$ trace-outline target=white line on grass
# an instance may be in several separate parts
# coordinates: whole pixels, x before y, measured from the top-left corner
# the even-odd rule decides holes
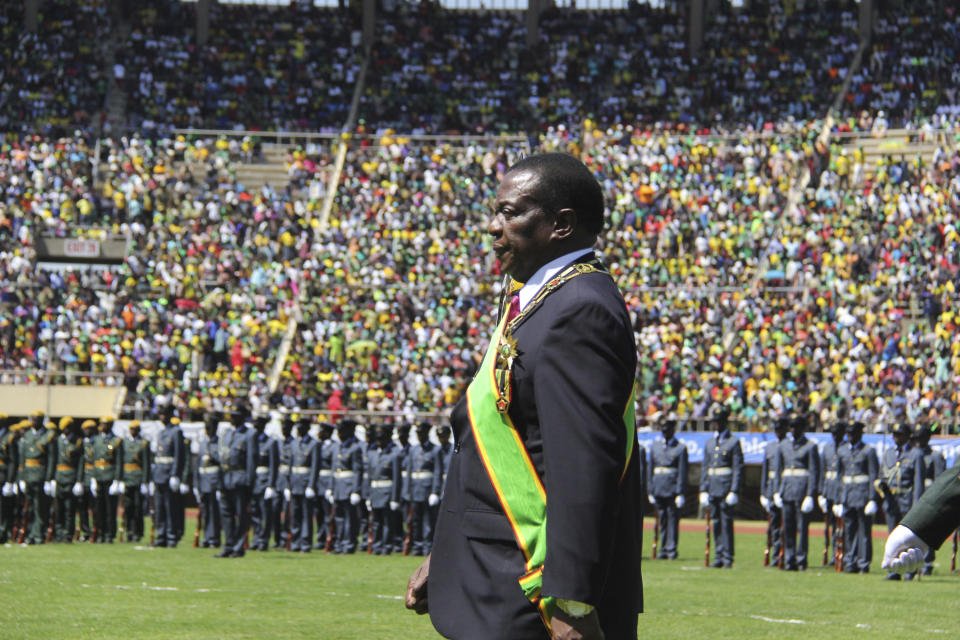
[[[787,624],[799,624],[797,625],[809,624],[805,621],[796,619],[777,619],[759,615],[751,615],[750,618],[758,620],[772,623]]]

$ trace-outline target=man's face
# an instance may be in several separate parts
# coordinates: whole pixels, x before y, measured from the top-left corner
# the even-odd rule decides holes
[[[898,431],[893,433],[893,439],[897,447],[901,447],[905,445],[909,440],[909,434],[902,432]]]
[[[205,431],[208,437],[211,438],[215,436],[217,432],[218,426],[218,420],[215,418],[208,418],[205,424]]]
[[[499,186],[492,216],[487,231],[494,238],[493,249],[501,265],[501,269],[518,281],[525,282],[542,266],[555,257],[552,253],[551,241],[554,230],[554,216],[544,210],[535,196],[539,180],[536,174],[528,170],[518,170],[508,174]]]
[[[663,425],[661,429],[662,435],[664,439],[668,441],[672,439],[675,433],[676,428],[674,423],[668,422]]]
[[[858,444],[862,438],[862,431],[859,429],[852,429],[847,435],[848,441],[852,444]]]

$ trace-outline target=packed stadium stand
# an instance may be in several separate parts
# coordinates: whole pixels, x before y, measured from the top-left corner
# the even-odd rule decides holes
[[[594,169],[607,194],[608,226],[599,249],[628,300],[640,346],[638,413],[643,421],[669,411],[696,422],[714,400],[728,403],[743,428],[765,428],[777,416],[809,405],[824,425],[850,411],[879,430],[896,418],[927,420],[957,431],[960,340],[955,332],[960,180],[955,11],[927,1],[887,7],[877,17],[873,40],[862,37],[855,2],[768,2],[739,11],[722,2],[707,16],[700,53],[691,57],[684,8],[585,11],[555,7],[541,14],[536,42],[528,43],[526,15],[515,11],[456,11],[425,3],[379,13],[370,48],[362,46],[362,20],[352,9],[234,7],[212,3],[208,38],[198,43],[195,4],[153,0],[120,11],[107,2],[44,2],[35,33],[22,30],[22,10],[2,9],[4,60],[0,163],[0,383],[65,382],[125,387],[127,412],[147,417],[171,403],[185,412],[225,407],[241,396],[273,407],[440,414],[454,402],[477,366],[501,286],[484,225],[498,175],[520,156],[540,149],[575,152]],[[121,243],[126,249],[120,261],[66,260],[41,248],[43,238]]]

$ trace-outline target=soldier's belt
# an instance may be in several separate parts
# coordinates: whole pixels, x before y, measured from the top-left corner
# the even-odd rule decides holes
[[[341,470],[334,473],[334,477],[337,479],[350,478],[354,476],[355,472],[351,470]]]
[[[865,474],[860,474],[856,475],[843,475],[842,480],[843,484],[860,484],[869,482],[869,476]]]
[[[266,473],[270,470],[268,466],[257,466],[255,470],[256,474]]]
[[[429,471],[420,471],[416,472],[410,472],[410,478],[417,479],[421,479],[432,478],[435,472]]]
[[[106,460],[96,460],[94,463],[95,467],[99,469],[108,468],[112,466],[111,462]]]
[[[124,471],[138,471],[142,470],[141,464],[133,463],[125,463],[123,467]]]
[[[92,470],[94,467],[95,466],[91,463],[87,462],[84,464],[84,468],[87,470]]]
[[[213,465],[208,466],[204,466],[199,468],[199,473],[202,475],[208,475],[217,473],[220,469],[219,466]]]
[[[732,467],[716,467],[707,469],[707,476],[723,476],[732,475],[733,471]]]
[[[279,473],[288,473],[290,469],[290,465],[286,464],[280,464],[278,468]]]
[[[393,486],[393,480],[373,480],[370,484],[371,488],[385,488]]]
[[[333,474],[332,470],[326,469],[328,470],[320,470],[319,472],[319,476],[322,477],[329,477]]]
[[[306,474],[310,472],[310,468],[306,466],[291,466],[291,473],[299,475]]]
[[[57,464],[56,469],[56,471],[61,472],[67,472],[74,471],[74,469],[71,465],[67,464]]]
[[[679,470],[675,467],[661,466],[656,466],[653,470],[654,475],[672,474],[677,472]]]
[[[24,467],[41,467],[45,465],[38,459],[34,459],[24,459]]]
[[[827,480],[833,480],[837,478],[838,472],[834,470],[835,471],[825,471],[824,478]]]
[[[159,464],[170,464],[174,463],[174,457],[170,456],[157,456],[154,461]]]
[[[807,477],[811,474],[808,469],[798,468],[790,468],[782,470],[782,477]]]

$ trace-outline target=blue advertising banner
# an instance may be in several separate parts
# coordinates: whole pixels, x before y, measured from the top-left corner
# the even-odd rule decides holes
[[[765,447],[768,442],[775,440],[776,436],[771,432],[734,432],[734,436],[740,440],[745,464],[762,464]],[[689,463],[699,463],[703,460],[704,447],[712,432],[677,432],[676,437],[687,446]],[[952,466],[960,451],[960,437],[933,437],[930,442],[931,446],[942,453],[946,459],[948,468]],[[879,458],[886,449],[894,446],[892,435],[864,434],[863,441],[869,446],[875,447]],[[639,443],[647,449],[656,440],[662,437],[657,431],[637,432]],[[806,436],[817,444],[822,452],[823,446],[833,437],[828,433],[810,433]]]

